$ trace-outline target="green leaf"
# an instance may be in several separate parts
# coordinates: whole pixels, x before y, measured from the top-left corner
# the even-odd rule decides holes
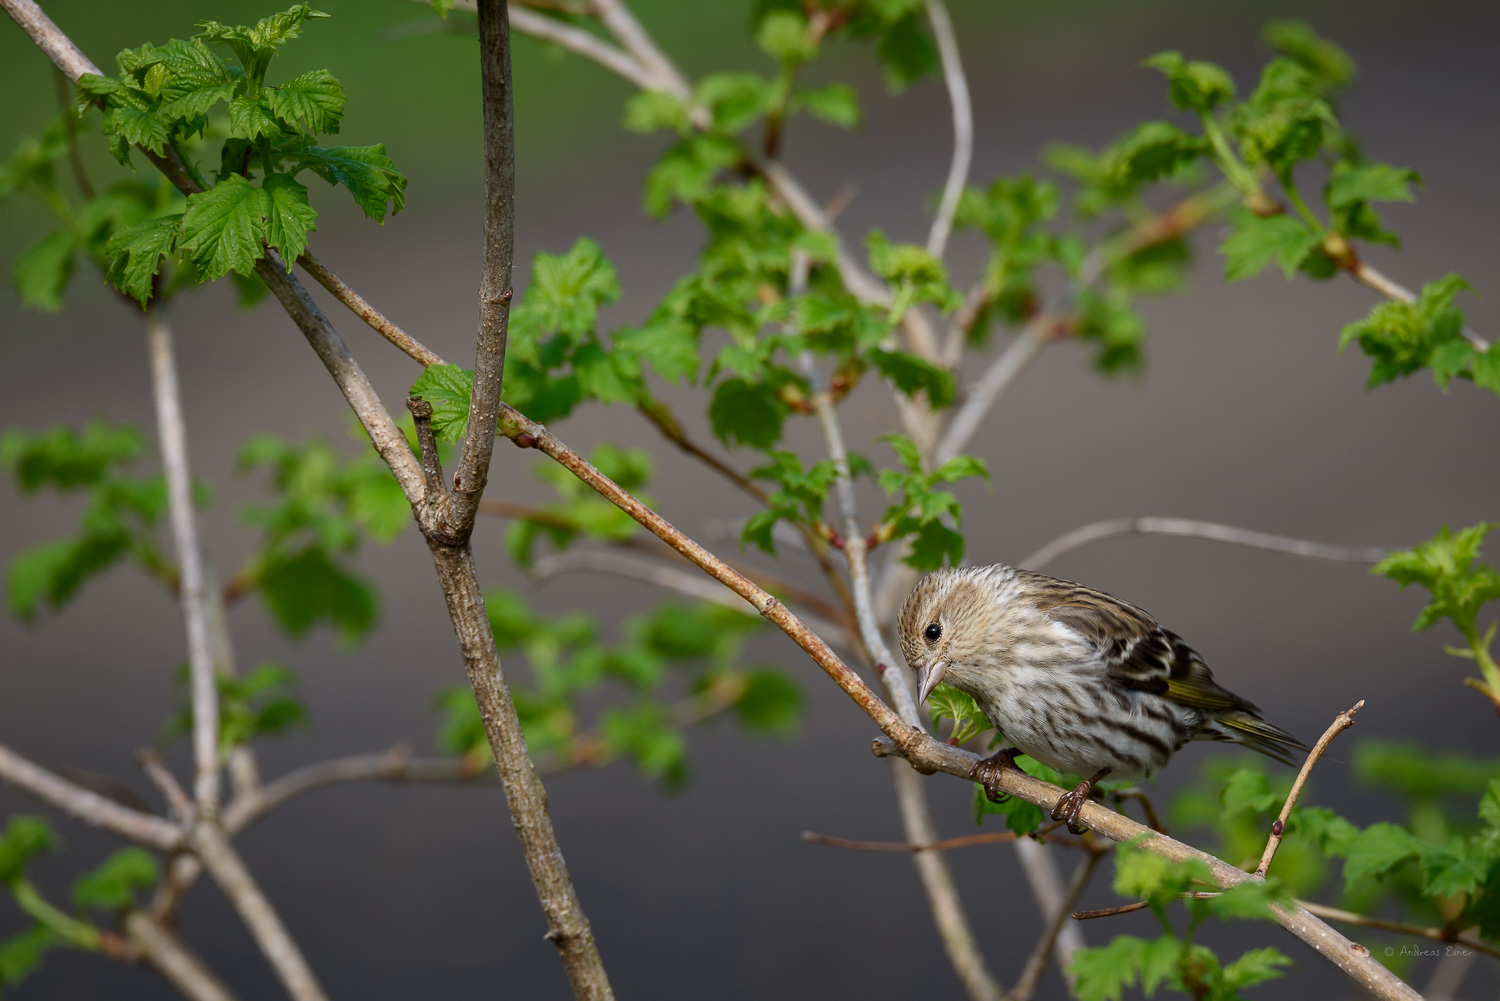
[[[306,248],[308,231],[316,229],[317,212],[311,207],[306,188],[288,174],[271,174],[263,180],[263,190],[268,197],[269,210],[265,221],[267,245],[279,249],[289,272]]]
[[[1332,208],[1345,208],[1359,201],[1409,202],[1415,200],[1411,188],[1413,184],[1421,185],[1421,177],[1416,171],[1384,164],[1357,166],[1341,161],[1333,167],[1327,186],[1325,199]]]
[[[728,379],[716,386],[709,408],[709,418],[716,436],[727,445],[741,445],[768,450],[780,440],[786,411],[774,388],[764,383],[753,384],[741,379]]]
[[[1128,135],[1114,144],[1107,152],[1110,168],[1117,181],[1131,187],[1175,174],[1188,164],[1207,154],[1210,148],[1206,139],[1186,133],[1167,122],[1149,121],[1140,124]]]
[[[157,113],[167,119],[193,119],[205,114],[220,101],[231,101],[238,86],[238,78],[225,62],[197,38],[189,40],[171,39],[157,51],[171,75],[162,89]]]
[[[784,65],[793,66],[816,59],[818,51],[817,42],[810,34],[806,17],[800,11],[783,9],[770,11],[761,20],[756,33],[756,42],[763,51]]]
[[[1291,816],[1288,827],[1289,831],[1311,842],[1323,857],[1345,856],[1359,834],[1359,829],[1346,819],[1327,808],[1317,807],[1299,807]]]
[[[172,253],[181,231],[183,214],[175,213],[151,219],[117,233],[106,243],[106,252],[110,258],[107,279],[118,289],[144,306],[153,294],[153,281],[158,271],[161,260]]]
[[[112,467],[130,463],[142,454],[146,440],[138,429],[127,425],[111,426],[97,419],[90,421],[80,433],[64,427],[41,433],[29,433],[11,428],[0,435],[0,465],[12,473],[22,491],[30,493],[45,485],[65,492],[98,483]]]
[[[169,124],[156,114],[142,109],[130,106],[111,106],[104,116],[103,128],[106,135],[114,137],[128,146],[140,146],[162,156],[170,136]],[[120,162],[128,163],[128,156]]]
[[[1456,346],[1466,360],[1478,361],[1466,345],[1455,344],[1463,337],[1463,314],[1452,305],[1458,291],[1471,290],[1471,286],[1456,274],[1425,284],[1415,303],[1388,300],[1377,304],[1366,318],[1346,325],[1340,333],[1340,351],[1353,341],[1373,360],[1369,383],[1371,387],[1409,375],[1426,366],[1433,366],[1441,386],[1454,372],[1453,360],[1446,353]],[[1434,364],[1435,360],[1443,363],[1441,370]]]
[[[1420,856],[1426,847],[1406,830],[1394,824],[1381,822],[1364,829],[1349,847],[1343,871],[1346,889],[1351,889],[1362,880],[1383,875],[1401,862]]]
[[[680,733],[670,727],[661,708],[648,703],[629,710],[609,710],[604,715],[601,727],[606,743],[612,752],[631,757],[644,774],[661,780],[669,786],[680,786],[686,777],[686,743]]]
[[[0,941],[0,986],[12,987],[18,984],[40,964],[42,954],[46,949],[60,943],[57,936],[43,925],[35,924],[31,928]]]
[[[1224,984],[1232,991],[1282,977],[1281,968],[1292,965],[1292,960],[1272,946],[1248,951],[1222,970]]]
[[[1179,52],[1166,51],[1146,59],[1142,65],[1162,71],[1168,78],[1170,99],[1176,107],[1201,113],[1209,112],[1222,103],[1233,98],[1235,91],[1234,81],[1228,72],[1213,63],[1185,60]]]
[[[94,536],[88,535],[46,543],[27,549],[12,559],[7,571],[7,597],[13,613],[23,620],[33,619],[43,603],[55,610],[65,604],[88,579],[101,573],[126,555],[131,539],[121,531]]]
[[[1320,237],[1299,220],[1285,215],[1263,218],[1246,214],[1237,223],[1233,232],[1219,249],[1226,259],[1225,275],[1227,281],[1233,282],[1252,277],[1274,260],[1289,278],[1320,243]]]
[[[268,609],[281,627],[294,636],[302,635],[321,622],[335,626],[345,644],[351,644],[372,630],[378,616],[375,592],[370,586],[351,572],[335,564],[320,547],[310,546],[300,552],[275,562],[262,574],[260,592]]]
[[[1464,633],[1474,633],[1479,609],[1488,602],[1500,599],[1500,574],[1491,566],[1478,562],[1480,549],[1487,534],[1497,524],[1480,522],[1455,534],[1446,526],[1433,538],[1407,551],[1393,553],[1374,567],[1371,572],[1394,580],[1403,588],[1415,582],[1430,591],[1432,600],[1422,611],[1413,627],[1415,631],[1425,630],[1444,618],[1449,618]]]
[[[962,563],[965,546],[964,536],[938,521],[934,520],[922,525],[910,539],[910,552],[902,558],[903,562],[923,572],[929,572],[945,565],[958,566]]]
[[[409,395],[421,397],[434,407],[432,426],[436,436],[442,441],[455,442],[466,436],[473,384],[473,372],[453,365],[429,365],[410,388]]]
[[[341,146],[324,149],[314,146],[304,148],[299,151],[301,162],[298,168],[309,167],[331,184],[344,186],[367,216],[383,223],[386,217],[388,204],[390,215],[402,211],[407,178],[399,172],[387,154],[383,143],[365,146]]]
[[[783,673],[770,669],[750,671],[745,677],[743,690],[735,705],[735,710],[742,724],[753,730],[783,734],[795,730],[801,718],[803,700],[800,688]]]
[[[619,299],[620,289],[615,270],[594,241],[585,238],[577,241],[567,253],[562,255],[539,253],[533,259],[532,275],[521,309],[543,329],[557,331],[577,341],[594,331],[599,307]]]
[[[1348,84],[1355,75],[1355,62],[1343,49],[1321,37],[1305,22],[1298,20],[1276,20],[1267,24],[1262,33],[1264,39],[1275,49],[1296,61],[1321,81],[1324,87],[1337,88]]]
[[[1017,797],[1007,796],[998,803],[992,802],[981,784],[975,783],[973,789],[973,806],[976,824],[982,824],[984,817],[991,814],[1004,815],[1007,830],[1019,835],[1026,835],[1036,831],[1048,818],[1041,808]]]
[[[948,407],[955,401],[957,393],[956,384],[952,373],[938,364],[904,351],[889,351],[874,349],[867,355],[878,371],[909,398],[918,393],[926,393],[928,402],[932,408],[938,410]]]
[[[0,884],[9,885],[24,877],[31,858],[43,852],[55,851],[59,846],[59,840],[45,819],[29,815],[12,815],[4,832],[0,834]]]
[[[623,125],[628,130],[647,134],[661,130],[670,130],[685,136],[691,129],[688,105],[678,96],[660,90],[643,90],[635,93],[626,101]]]
[[[268,106],[266,93],[257,96],[245,95],[234,98],[229,103],[230,136],[254,140],[263,137],[279,137],[285,132],[280,121]]]
[[[285,11],[263,18],[252,26],[228,26],[215,21],[200,21],[199,26],[202,30],[197,37],[226,46],[234,53],[246,73],[257,87],[263,79],[267,66],[280,46],[298,37],[305,21],[311,18],[324,18],[330,15],[314,10],[307,4],[298,4]]]
[[[925,18],[916,5],[905,4],[911,10],[887,28],[880,36],[876,46],[877,55],[882,65],[887,85],[892,92],[899,92],[937,70],[940,64],[939,54],[935,43],[928,31]]]
[[[117,911],[134,906],[135,889],[148,889],[159,879],[159,868],[154,856],[141,849],[132,847],[116,851],[98,868],[79,877],[73,884],[73,899],[80,908],[89,907]]]
[[[77,241],[68,231],[60,229],[52,232],[17,258],[10,273],[24,304],[46,311],[55,311],[61,307],[63,294],[74,270]]]
[[[803,109],[813,116],[841,128],[850,129],[858,127],[861,121],[861,114],[855,89],[847,84],[833,83],[822,87],[799,90],[793,98],[793,107]]]
[[[267,104],[273,113],[286,122],[294,124],[302,123],[311,132],[336,133],[344,110],[345,94],[341,85],[325,68],[307,72],[267,91]]]
[[[703,77],[695,89],[695,102],[710,111],[715,128],[727,133],[736,133],[747,127],[763,115],[771,103],[774,93],[774,83],[755,74],[747,73],[717,73]]]
[[[634,356],[640,361],[651,365],[662,378],[670,382],[679,382],[684,378],[695,383],[700,365],[698,339],[692,325],[679,321],[668,320],[639,327],[621,329],[611,334],[615,349]]]
[[[217,278],[231,271],[248,276],[263,255],[262,240],[265,235],[265,218],[271,212],[265,192],[240,175],[231,174],[206,191],[188,196],[180,247],[192,253],[206,280]]]
[[[1069,969],[1076,979],[1074,990],[1080,1001],[1122,1001],[1125,989],[1135,984],[1148,943],[1135,936],[1120,935],[1115,937],[1107,946],[1078,950]]]

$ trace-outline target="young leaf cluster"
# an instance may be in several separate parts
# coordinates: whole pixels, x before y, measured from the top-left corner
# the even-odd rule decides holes
[[[987,467],[981,460],[968,456],[957,456],[930,472],[923,471],[920,450],[911,440],[898,434],[885,437],[895,452],[902,469],[883,469],[877,475],[877,483],[893,499],[875,532],[877,540],[906,539],[910,546],[902,561],[923,572],[933,570],[947,563],[956,567],[963,561],[964,537],[958,530],[962,514],[961,503],[944,485],[968,478],[989,479]]]
[[[730,711],[751,731],[778,733],[795,728],[801,709],[801,692],[783,673],[769,667],[745,668],[738,665],[745,639],[761,625],[755,617],[706,603],[694,606],[668,603],[626,621],[622,641],[605,643],[594,618],[579,612],[551,618],[537,614],[517,593],[499,589],[486,595],[487,610],[501,653],[520,652],[530,671],[530,685],[507,673],[530,750],[562,767],[593,767],[628,757],[642,773],[673,788],[687,779],[686,727]],[[489,765],[490,751],[472,691],[456,687],[438,697],[447,716],[438,740],[442,750],[462,756],[475,772]],[[611,681],[626,701],[605,708],[591,725],[585,725],[581,696]],[[686,695],[669,702],[668,689],[682,689]]]
[[[219,706],[219,739],[221,756],[226,759],[231,750],[258,738],[283,736],[296,727],[310,725],[310,716],[296,689],[298,675],[290,668],[279,663],[267,662],[258,665],[241,678],[220,674],[217,679]],[[191,700],[186,691],[189,682],[188,671],[182,670],[175,679],[182,696],[178,713],[166,726],[163,736],[165,742],[192,733],[193,713]]]
[[[114,234],[106,245],[110,279],[122,292],[144,304],[153,296],[153,281],[161,258],[178,254],[191,262],[199,280],[213,280],[232,272],[248,278],[268,247],[278,250],[289,268],[303,252],[317,216],[298,174],[309,170],[329,183],[345,187],[367,215],[378,220],[403,208],[406,182],[381,145],[320,147],[318,137],[338,132],[345,101],[344,89],[326,69],[311,70],[276,84],[267,79],[270,64],[282,46],[299,36],[308,20],[327,16],[303,3],[244,27],[204,21],[193,38],[123,50],[117,57],[118,76],[86,75],[79,82],[79,109],[97,105],[103,110],[102,128],[112,153],[127,166],[134,146],[160,157],[183,157],[201,187],[180,206],[170,206]],[[191,139],[223,136],[212,186],[183,151]]]

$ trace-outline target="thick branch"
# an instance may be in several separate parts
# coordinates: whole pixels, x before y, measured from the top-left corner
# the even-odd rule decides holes
[[[1131,518],[1127,517],[1096,522],[1071,531],[1051,541],[1018,563],[1022,567],[1036,571],[1064,554],[1093,542],[1121,535],[1144,534],[1200,538],[1303,557],[1343,562],[1376,563],[1388,556],[1388,551],[1377,547],[1345,547],[1258,532],[1216,523],[1189,519],[1149,517]]]
[[[515,211],[515,184],[511,62],[508,11],[506,0],[480,0],[479,21],[484,132],[485,178],[484,256],[479,295],[480,318],[477,336],[473,391],[464,448],[455,473],[448,527],[460,538],[466,538],[473,528],[477,505],[487,482],[501,393],[512,288]]]
[[[1261,859],[1255,871],[1257,876],[1264,878],[1282,840],[1292,811],[1313,768],[1334,739],[1354,723],[1354,717],[1364,704],[1363,699],[1349,709],[1339,714],[1310,751],[1302,766],[1286,799],[1278,819],[1272,823],[1271,833]]]
[[[189,842],[195,853],[242,919],[294,1001],[328,1001],[326,996],[302,953],[225,835],[215,823],[200,822],[191,829]]]
[[[1316,916],[1337,922],[1416,936],[1435,941],[1458,944],[1500,959],[1500,949],[1488,944],[1472,934],[1459,934],[1448,928],[1436,927],[1427,927],[1376,918],[1307,901],[1298,900],[1298,906]]]
[[[182,845],[182,833],[178,826],[160,817],[134,810],[71,782],[33,763],[0,744],[0,781],[29,794],[79,821],[146,847],[165,852],[178,851]]]
[[[944,257],[954,218],[968,177],[973,149],[973,121],[971,99],[952,22],[943,0],[926,0],[926,10],[937,44],[952,111],[954,134],[954,146],[952,158],[941,200],[928,238],[927,249],[940,260]]]
[[[1271,905],[1272,917],[1277,923],[1314,948],[1360,986],[1377,997],[1397,1001],[1421,1001],[1417,993],[1368,954],[1368,950],[1337,933],[1304,906]],[[1220,888],[1227,888],[1257,877],[1215,857],[1152,830],[1091,800],[1083,806],[1078,822],[1117,843],[1141,836],[1140,848],[1176,862],[1192,859],[1202,862]],[[979,759],[977,754],[923,737],[916,740],[907,739],[904,751],[893,738],[877,738],[872,749],[879,757],[900,754],[921,771],[941,771],[968,780]],[[1004,792],[1049,810],[1057,804],[1064,791],[1016,769],[1005,769],[998,782]]]
[[[193,1001],[236,1001],[235,997],[217,977],[176,935],[144,912],[132,911],[124,918],[124,927],[131,940],[138,948],[142,957],[185,997]]]
[[[196,527],[185,426],[171,334],[156,308],[148,308],[144,315],[159,440],[167,488],[169,514],[179,570],[179,597],[186,629],[192,712],[192,738],[195,766],[194,795],[200,814],[211,816],[217,812],[219,799],[218,729],[219,723],[218,687],[209,637],[206,577]]]

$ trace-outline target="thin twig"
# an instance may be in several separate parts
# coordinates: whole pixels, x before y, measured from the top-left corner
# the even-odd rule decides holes
[[[969,173],[973,147],[973,120],[971,99],[952,22],[943,0],[926,0],[926,10],[938,49],[951,107],[954,132],[954,148],[949,170],[940,203],[927,240],[927,250],[941,261],[945,253],[953,222]]]
[[[1047,845],[1031,839],[1019,839],[1013,844],[1020,867],[1044,923],[1053,921],[1057,914],[1066,912],[1065,902],[1066,890],[1055,854],[1049,846],[1059,839],[1052,837]],[[1082,929],[1073,924],[1064,924],[1057,938],[1054,949],[1057,966],[1071,988],[1076,979],[1071,970],[1072,959],[1086,946]]]
[[[235,997],[208,967],[169,929],[142,911],[132,911],[126,915],[123,922],[125,931],[144,959],[189,1001],[236,1001]]]
[[[886,853],[916,854],[922,852],[950,850],[965,847],[1014,841],[1019,836],[1013,832],[995,832],[951,838],[933,842],[918,844],[906,842],[888,842],[848,839],[804,830],[800,835],[804,842],[849,850]]]
[[[517,31],[556,45],[592,61],[621,77],[643,90],[665,89],[659,79],[632,56],[591,33],[564,21],[514,6],[510,10],[511,27]],[[476,0],[456,0],[453,8],[477,14],[478,6]],[[426,5],[430,0],[416,0]]]
[[[654,42],[622,0],[594,0],[593,9],[595,14],[620,45],[651,73],[656,82],[654,89],[663,89],[685,98],[690,95],[691,89],[686,78]]]
[[[664,437],[686,454],[692,457],[723,477],[742,491],[759,502],[764,504],[768,498],[766,491],[737,470],[689,438],[685,431],[666,405],[654,400],[650,405],[640,404],[636,408]]]
[[[327,997],[303,954],[223,832],[215,823],[205,821],[193,825],[189,835],[189,842],[195,853],[242,919],[289,994],[296,1001],[327,1001]]]
[[[404,353],[424,366],[445,364],[442,358],[419,342],[369,304],[366,300],[328,269],[309,251],[297,259],[298,265],[363,321]]]
[[[192,820],[195,813],[194,804],[180,784],[164,764],[159,754],[153,751],[139,751],[137,755],[137,760],[143,771],[162,795],[171,810],[181,822],[186,823]]]
[[[1287,824],[1297,801],[1313,768],[1334,739],[1346,729],[1353,725],[1354,717],[1364,704],[1364,700],[1360,700],[1349,709],[1338,714],[1308,754],[1292,786],[1277,820],[1272,823],[1271,832],[1261,859],[1255,871],[1256,876],[1264,878],[1284,836]]]
[[[1034,995],[1063,930],[1069,927],[1068,918],[1080,898],[1103,855],[1091,853],[1078,864],[1057,909],[1049,916],[1044,932],[1025,964],[1021,975],[1016,984],[1005,996],[1005,1001],[1029,1001]]]
[[[1130,518],[1126,517],[1096,522],[1073,530],[1047,543],[1016,565],[1037,571],[1064,554],[1096,541],[1123,535],[1145,534],[1200,538],[1303,557],[1341,562],[1377,563],[1389,554],[1388,550],[1377,547],[1347,547],[1269,534],[1217,523],[1190,519],[1153,517]]]
[[[179,570],[179,598],[186,629],[192,711],[192,740],[195,764],[194,795],[200,815],[213,816],[219,805],[218,729],[219,725],[218,685],[209,639],[206,578],[196,525],[185,426],[171,332],[155,307],[143,312],[152,379],[152,392],[168,498],[168,509]]]
[[[1298,906],[1319,917],[1342,923],[1400,933],[1446,943],[1457,944],[1500,959],[1500,949],[1481,940],[1473,934],[1459,933],[1445,927],[1427,927],[1376,918],[1303,900],[1297,900]]]
[[[1076,921],[1092,920],[1130,913],[1145,909],[1150,906],[1150,901],[1142,900],[1109,908],[1090,910],[1076,910],[1072,912],[1071,918]]]
[[[166,852],[178,850],[182,844],[182,832],[178,826],[161,817],[132,809],[70,781],[26,759],[0,743],[0,781],[32,796],[81,822],[143,846]]]
[[[1057,324],[1056,318],[1046,315],[1033,319],[994,359],[979,380],[969,390],[964,402],[955,413],[939,441],[934,456],[934,463],[940,465],[963,451],[975,435],[997,399],[1054,334]]]
[[[1136,786],[1117,790],[1115,795],[1123,799],[1133,800],[1140,803],[1148,826],[1159,833],[1164,834],[1169,833],[1166,827],[1160,819],[1149,796],[1144,789]]]

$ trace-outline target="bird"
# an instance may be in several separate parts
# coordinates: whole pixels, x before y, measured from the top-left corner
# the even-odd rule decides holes
[[[998,775],[1022,753],[1063,773],[1088,777],[1060,798],[1050,815],[1078,834],[1078,815],[1098,782],[1107,776],[1137,780],[1151,776],[1191,739],[1235,741],[1291,766],[1290,752],[1307,746],[1286,731],[1266,721],[1256,705],[1218,685],[1202,656],[1143,610],[1095,588],[1002,564],[939,569],[920,578],[897,617],[902,650],[918,681],[919,702],[925,702],[941,681],[969,695],[1010,745],[976,765],[972,777],[984,785],[990,798],[999,801]]]

